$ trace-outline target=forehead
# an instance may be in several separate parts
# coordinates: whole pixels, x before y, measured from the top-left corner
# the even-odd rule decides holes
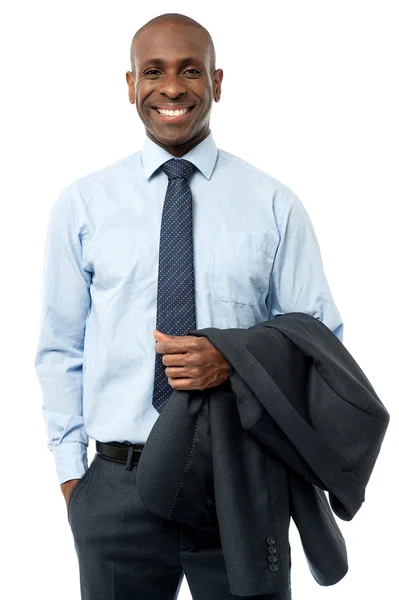
[[[154,25],[140,33],[135,42],[135,58],[138,63],[142,63],[156,57],[171,63],[178,62],[182,59],[188,56],[195,58],[205,63],[208,55],[208,40],[206,34],[198,28],[189,25],[175,24],[165,24],[161,25]]]

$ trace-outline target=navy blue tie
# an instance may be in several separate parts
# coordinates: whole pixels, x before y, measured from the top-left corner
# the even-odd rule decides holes
[[[195,169],[195,165],[184,159],[169,159],[161,167],[168,177],[168,185],[163,208],[160,237],[156,329],[167,334],[181,336],[196,328],[196,320],[194,284],[193,235],[192,210],[192,197],[189,185],[189,180]],[[155,352],[155,373],[152,405],[161,413],[173,391],[165,372],[166,367],[162,361],[163,355]]]

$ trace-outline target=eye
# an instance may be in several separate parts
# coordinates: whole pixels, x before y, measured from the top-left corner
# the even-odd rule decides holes
[[[159,73],[159,70],[155,69],[152,69],[145,72],[144,75],[150,75],[154,73]],[[188,69],[184,72],[193,71],[198,74],[201,72],[196,69],[192,68],[190,69]]]

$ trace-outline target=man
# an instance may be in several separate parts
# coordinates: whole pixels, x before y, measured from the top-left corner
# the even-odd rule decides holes
[[[215,52],[209,32],[191,18],[175,13],[155,17],[136,32],[131,45],[131,70],[126,75],[130,103],[135,104],[147,136],[141,150],[68,186],[52,208],[46,243],[42,319],[35,364],[43,392],[43,412],[79,560],[81,591],[83,600],[176,599],[184,572],[194,600],[223,600],[231,597],[218,535],[161,519],[145,510],[137,494],[135,476],[141,449],[172,390],[199,390],[229,383],[229,363],[205,337],[188,336],[189,331],[203,327],[248,327],[282,313],[299,310],[322,320],[342,341],[343,324],[324,275],[320,251],[313,227],[302,203],[287,186],[235,156],[217,148],[210,129],[211,104],[220,100],[223,71],[215,68]],[[87,468],[87,439],[96,439],[97,455]],[[286,592],[256,598],[287,600]]]

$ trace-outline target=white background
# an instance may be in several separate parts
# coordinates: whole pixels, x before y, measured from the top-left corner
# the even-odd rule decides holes
[[[317,584],[309,571],[294,523],[291,527],[293,600],[397,599],[398,523],[395,492],[398,476],[398,323],[398,89],[398,2],[381,1],[261,1],[196,3],[72,0],[66,2],[37,0],[11,3],[1,14],[1,237],[2,390],[1,449],[2,483],[1,531],[3,555],[0,595],[8,600],[35,597],[45,600],[79,598],[78,564],[51,453],[46,446],[41,393],[33,365],[38,332],[44,238],[49,209],[64,186],[139,149],[145,140],[144,128],[133,105],[129,104],[125,79],[132,36],[146,21],[165,12],[181,12],[196,19],[210,31],[215,43],[218,67],[224,70],[221,102],[213,104],[211,129],[218,147],[237,155],[288,184],[304,203],[316,230],[330,287],[345,324],[344,342],[373,385],[391,415],[391,423],[366,492],[366,501],[352,522],[337,521],[348,545],[349,572],[341,582],[325,589]],[[178,600],[192,598],[184,580]],[[89,461],[95,452],[91,441]]]

